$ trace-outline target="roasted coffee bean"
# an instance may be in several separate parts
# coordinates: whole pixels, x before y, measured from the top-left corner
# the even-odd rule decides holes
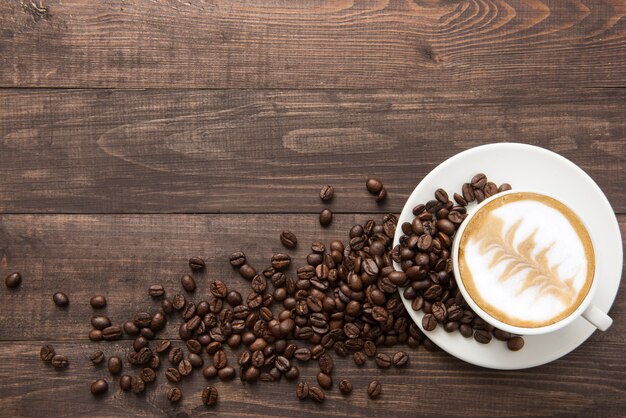
[[[474,192],[476,199],[477,203],[479,203],[480,204],[485,198],[484,192],[483,191],[479,189],[475,189]]]
[[[99,364],[103,362],[105,358],[105,356],[103,352],[99,350],[97,350],[90,354],[89,359],[90,357],[91,362],[95,365]],[[43,357],[42,355],[42,359],[43,361]]]
[[[383,189],[383,183],[377,178],[368,178],[366,182],[366,187],[368,191],[372,194],[378,195]]]
[[[392,358],[392,362],[395,367],[401,367],[405,366],[408,362],[409,361],[409,357],[407,353],[403,351],[399,351],[394,354]]]
[[[160,358],[157,354],[154,354],[152,357],[151,361],[148,364],[148,365],[151,369],[156,370],[160,368],[161,361]]]
[[[150,296],[154,298],[162,297],[165,293],[165,291],[162,285],[151,285],[148,290],[149,297]]]
[[[188,360],[191,364],[193,368],[198,368],[203,366],[204,362],[204,361],[200,355],[195,353],[190,353],[188,356]]]
[[[317,375],[317,381],[321,388],[326,389],[331,389],[333,382],[331,376],[320,371]]]
[[[309,348],[303,347],[298,349],[294,351],[293,357],[297,359],[298,361],[302,361],[305,362],[310,360],[311,358],[311,352]]]
[[[261,372],[258,368],[254,366],[250,366],[243,371],[241,377],[244,382],[253,382],[257,380],[260,376]]]
[[[182,391],[177,387],[171,387],[167,389],[167,398],[171,403],[175,403],[179,402],[182,398]]]
[[[438,302],[434,302],[431,308],[431,312],[434,317],[437,321],[443,322],[446,319],[447,315],[447,309],[445,305],[445,304],[440,301],[436,301]]]
[[[454,193],[454,199],[459,205],[463,206],[467,206],[468,203],[466,199],[461,195],[457,193]]]
[[[122,375],[120,378],[119,383],[120,387],[123,391],[127,391],[131,389],[132,381],[132,380],[131,376],[127,375]]]
[[[121,327],[117,326],[109,326],[102,330],[102,335],[103,339],[108,341],[120,339],[122,335],[122,331]]]
[[[517,351],[524,347],[524,341],[522,337],[516,336],[511,338],[507,341],[507,346],[509,350],[513,351]]]
[[[472,186],[476,189],[482,189],[485,185],[487,183],[487,179],[486,175],[482,173],[477,173],[479,174],[474,175],[470,182]]]
[[[173,312],[174,311],[174,307],[172,303],[169,299],[166,299],[164,298],[161,303],[161,306],[164,313],[169,314]]]
[[[287,248],[295,248],[297,245],[297,236],[290,231],[286,230],[280,234],[280,240],[283,245]]]
[[[165,339],[158,342],[156,346],[156,352],[160,354],[165,352],[171,347],[171,343],[170,340]]]
[[[213,378],[217,376],[218,374],[218,369],[213,366],[214,365],[210,365],[206,367],[202,370],[202,372],[203,376],[207,379]]]
[[[206,348],[206,352],[210,355],[213,355],[222,348],[222,347],[221,343],[217,341],[212,341],[214,342],[209,343]]]
[[[437,321],[435,317],[431,314],[427,314],[423,316],[422,321],[422,326],[426,331],[430,331],[434,330],[437,326]]]
[[[93,316],[91,320],[91,324],[95,329],[102,330],[110,326],[111,322],[109,318],[105,316]]]
[[[266,291],[267,285],[267,280],[264,276],[260,275],[256,275],[252,280],[250,285],[251,285],[252,290],[257,293],[261,294]]]
[[[137,327],[141,328],[150,326],[152,318],[151,314],[147,312],[138,312],[134,315],[133,322]]]
[[[194,279],[191,275],[187,274],[183,274],[181,277],[181,284],[184,290],[188,292],[194,292],[196,289],[196,283]]]
[[[105,307],[106,307],[107,303],[106,298],[102,295],[95,295],[97,296],[93,296],[90,300],[90,305],[95,309],[101,309]]]
[[[378,194],[375,200],[377,201],[375,202],[380,202],[384,201],[387,197],[387,192],[385,188],[383,188]]]
[[[51,345],[47,344],[46,344],[41,347],[40,352],[40,357],[42,361],[49,362],[54,358],[55,354],[56,354],[54,349]],[[101,353],[102,355],[102,352],[98,352]],[[96,364],[98,363],[93,363]]]
[[[16,272],[9,274],[5,279],[5,284],[7,288],[16,288],[21,284],[22,278],[20,273]]]
[[[322,403],[325,399],[325,395],[322,389],[313,386],[309,388],[309,391],[308,396],[314,401],[318,403]]]
[[[491,341],[492,337],[490,332],[486,330],[482,329],[479,329],[474,331],[474,339],[480,343],[485,344],[489,343]]]
[[[375,358],[376,365],[380,368],[387,368],[391,367],[392,363],[392,358],[391,360],[390,356],[384,353],[378,353]]]
[[[355,364],[359,366],[361,366],[365,364],[366,362],[366,357],[365,353],[361,351],[358,351],[353,354],[353,359]]]
[[[231,380],[236,376],[236,372],[234,368],[231,366],[227,366],[218,370],[218,376],[220,380],[225,381]]]
[[[330,185],[324,185],[320,190],[319,195],[321,200],[324,201],[329,201],[333,198],[334,194],[334,188]]]
[[[487,182],[484,187],[483,192],[484,190],[485,197],[490,197],[498,193],[498,188],[495,183],[491,182]]]
[[[511,185],[507,183],[504,183],[499,186],[498,190],[499,194],[501,192],[507,191],[512,189]]]
[[[363,349],[364,353],[369,357],[373,357],[375,356],[377,351],[376,347],[375,342],[367,340],[369,341],[365,341]]]
[[[181,375],[181,376],[185,376],[189,375],[192,371],[193,370],[193,366],[189,360],[185,359],[183,359],[178,365],[178,370]]]
[[[224,350],[217,350],[213,356],[213,365],[218,369],[225,368],[228,364],[228,359],[226,354]]]
[[[171,367],[166,369],[165,374],[167,380],[173,383],[177,383],[181,381],[181,375],[178,369],[173,367]]]
[[[325,209],[320,212],[319,219],[319,221],[321,226],[325,227],[329,226],[332,222],[333,214],[329,209]]]
[[[58,308],[63,308],[69,305],[70,301],[66,294],[62,292],[58,292],[53,295],[52,296],[52,300],[56,306],[60,307]]]
[[[151,368],[143,368],[140,373],[139,377],[146,383],[149,383],[155,381],[157,376],[155,371]]]
[[[133,336],[138,334],[140,330],[139,329],[132,321],[126,321],[123,325],[123,329],[124,333],[130,336]]]
[[[339,383],[339,389],[342,394],[346,395],[351,393],[353,388],[352,382],[350,380],[346,379],[341,379]]]
[[[308,398],[309,394],[309,386],[307,382],[301,381],[300,381],[296,387],[296,395],[300,400],[304,400]]]
[[[145,391],[145,383],[141,378],[140,376],[135,376],[131,378],[131,388],[134,394],[139,394]]]
[[[104,393],[108,390],[108,384],[104,379],[100,379],[93,382],[90,387],[91,393],[94,395],[100,395]]]
[[[122,371],[123,363],[120,357],[116,356],[111,356],[108,360],[107,366],[110,373],[113,374],[118,374]]]
[[[382,391],[382,387],[381,383],[377,380],[373,380],[375,381],[370,382],[367,389],[367,393],[370,399],[375,399],[379,397]]]
[[[471,184],[467,183],[464,183],[462,187],[462,194],[466,202],[472,202],[475,200],[475,196],[474,191]]]
[[[247,280],[251,280],[255,277],[257,273],[255,269],[251,266],[248,264],[244,264],[240,266],[239,272],[242,277]]]
[[[153,352],[152,351],[149,347],[144,347],[138,352],[137,353],[137,360],[138,364],[144,365],[149,363],[151,360],[153,356]]]
[[[239,306],[242,302],[242,298],[240,293],[238,292],[233,290],[228,293],[226,297],[226,301],[233,307]]]
[[[459,331],[462,335],[466,338],[472,337],[474,331],[473,330],[470,325],[464,324],[460,324]]]
[[[243,266],[246,262],[246,257],[244,253],[240,251],[239,251],[232,253],[229,258],[229,261],[232,266],[237,268]]]
[[[178,365],[183,359],[184,355],[183,350],[179,347],[173,347],[170,352],[168,356],[169,361],[174,365]]]
[[[208,386],[202,391],[201,398],[204,405],[208,406],[212,406],[216,404],[218,400],[218,393],[217,389],[213,386]]]
[[[494,329],[492,332],[493,336],[498,340],[503,341],[507,341],[512,338],[511,334],[507,332],[503,331],[499,329]]]
[[[202,258],[198,257],[193,257],[189,259],[189,266],[191,270],[195,271],[199,271],[203,270],[206,266],[205,262]]]
[[[64,356],[59,354],[57,354],[53,356],[51,360],[51,364],[56,368],[66,368],[68,365],[68,361],[67,357]]]
[[[334,367],[334,362],[332,358],[329,354],[325,353],[319,357],[319,362],[318,360],[320,370],[325,373],[327,374],[331,374]]]
[[[102,336],[102,331],[95,329],[90,331],[88,336],[91,341],[101,341],[103,337]]]
[[[199,354],[202,350],[202,346],[201,344],[198,340],[194,339],[190,339],[185,342],[186,345],[190,353]]]
[[[283,356],[277,356],[275,362],[275,366],[278,370],[282,372],[286,372],[290,369],[291,365],[289,360]]]
[[[213,296],[217,298],[224,298],[226,297],[228,293],[228,289],[224,282],[220,280],[216,280],[210,284],[210,291]]]
[[[281,253],[277,253],[272,256],[271,261],[272,267],[273,267],[278,270],[281,270],[286,268],[290,265],[291,261],[291,257],[287,254]]]
[[[440,188],[436,190],[434,195],[435,197],[440,203],[445,204],[450,200],[446,191]]]

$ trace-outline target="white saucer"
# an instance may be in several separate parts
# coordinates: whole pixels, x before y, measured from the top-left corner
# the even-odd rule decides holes
[[[455,155],[438,166],[421,181],[407,200],[400,216],[398,225],[413,221],[412,208],[418,204],[431,200],[436,189],[440,187],[452,194],[460,191],[463,183],[469,181],[474,174],[482,172],[498,185],[505,182],[510,183],[514,189],[519,188],[538,190],[563,199],[581,216],[588,227],[596,250],[596,279],[600,281],[592,304],[607,313],[613,303],[620,283],[623,263],[622,242],[617,219],[607,199],[599,187],[582,169],[560,155],[539,147],[514,143],[499,143],[476,147]],[[455,357],[479,366],[496,369],[522,369],[541,365],[555,360],[574,350],[594,332],[595,328],[581,317],[565,327],[550,334],[524,337],[526,343],[521,351],[513,352],[508,350],[505,343],[495,340],[488,344],[480,344],[472,338],[464,338],[458,332],[448,333],[439,325],[434,331],[424,332],[435,344]],[[402,297],[405,307],[418,326],[423,330],[421,323],[423,313],[412,311],[410,302]],[[394,240],[394,246],[398,244],[402,231],[398,226]],[[473,211],[474,204],[467,208]],[[401,268],[395,263],[396,270]]]

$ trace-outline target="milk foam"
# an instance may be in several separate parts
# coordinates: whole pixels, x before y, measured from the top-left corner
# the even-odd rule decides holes
[[[474,289],[483,301],[492,307],[518,321],[546,324],[569,308],[578,303],[580,291],[588,289],[588,263],[584,245],[577,231],[563,213],[541,201],[530,199],[513,201],[496,208],[487,214],[487,218],[473,229],[464,246],[464,261],[473,278]],[[499,243],[506,243],[506,234],[517,225],[512,242],[513,253],[506,251],[507,257],[490,266],[502,245],[486,245],[498,236],[503,237]],[[530,257],[531,264],[520,262],[519,247],[532,234],[534,234],[527,253]],[[546,271],[535,267],[543,265],[553,269],[551,274],[543,275],[539,273],[534,274],[536,280],[531,284],[528,278],[531,271]],[[502,276],[511,263],[516,263],[521,270],[506,277]],[[545,248],[547,263],[537,263],[537,257]],[[501,233],[488,230],[494,226],[501,226]],[[486,237],[492,237],[491,241],[485,241]]]

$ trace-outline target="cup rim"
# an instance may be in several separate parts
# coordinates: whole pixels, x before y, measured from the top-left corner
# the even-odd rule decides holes
[[[471,298],[462,281],[458,265],[458,258],[461,238],[472,218],[488,203],[509,194],[524,193],[532,193],[542,195],[556,200],[563,204],[575,214],[588,232],[594,252],[594,258],[595,260],[595,247],[592,235],[583,219],[579,214],[568,202],[556,197],[552,194],[537,190],[529,189],[514,189],[498,193],[488,198],[473,208],[456,232],[453,243],[452,252],[453,270],[457,285],[464,299],[475,313],[486,322],[503,331],[518,335],[534,335],[550,333],[566,326],[580,316],[587,308],[590,304],[597,287],[596,273],[597,267],[594,260],[594,272],[592,283],[586,296],[576,309],[567,316],[559,321],[545,326],[528,328],[511,325],[503,322],[495,318],[485,311]]]

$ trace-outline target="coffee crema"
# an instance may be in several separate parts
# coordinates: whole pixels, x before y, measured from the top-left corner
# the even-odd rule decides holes
[[[595,266],[594,249],[588,232],[578,217],[564,204],[548,196],[527,192],[505,194],[486,204],[469,221],[460,240],[458,260],[460,277],[471,299],[487,313],[501,322],[514,326],[526,328],[538,328],[555,323],[568,316],[578,308],[588,293],[594,278]]]

